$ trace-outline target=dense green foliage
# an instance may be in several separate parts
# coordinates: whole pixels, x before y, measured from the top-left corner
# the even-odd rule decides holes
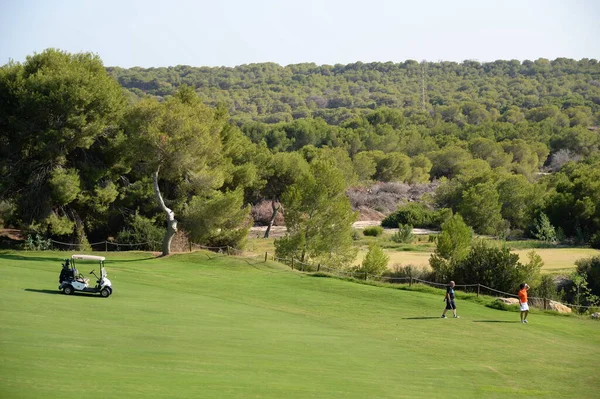
[[[413,230],[413,226],[409,224],[405,224],[399,223],[398,226],[398,231],[392,234],[391,240],[397,243],[411,243],[414,238]]]
[[[48,50],[28,58],[24,64],[9,63],[0,69],[0,132],[0,201],[9,205],[2,217],[4,223],[24,227],[43,235],[83,243],[135,230],[130,215],[140,215],[166,231],[162,251],[180,224],[193,240],[213,244],[242,245],[248,211],[245,206],[271,201],[273,221],[279,212],[286,213],[280,206],[284,194],[314,162],[326,162],[339,172],[344,189],[379,181],[437,186],[436,194],[404,205],[382,223],[394,229],[399,223],[436,228],[457,212],[476,233],[508,237],[535,236],[543,213],[546,232],[553,228],[558,241],[600,246],[600,129],[600,64],[595,60],[555,60],[440,63],[359,63],[336,66],[255,64],[229,68],[108,68],[108,74],[96,56]],[[111,76],[129,91],[122,92]]]
[[[600,297],[600,257],[596,256],[594,257],[581,259],[576,262],[577,268],[577,273],[586,277],[587,283],[591,293],[599,297]]]
[[[367,253],[360,267],[356,271],[365,273],[365,276],[370,274],[375,275],[380,275],[388,270],[389,256],[385,254],[383,250],[379,245],[375,244],[371,244]]]
[[[393,213],[387,216],[381,223],[382,226],[390,228],[396,228],[400,224],[408,224],[420,228],[440,228],[441,226],[452,214],[451,210],[447,209],[432,210],[422,203],[408,203],[407,205],[401,206]]]
[[[430,265],[438,281],[442,282],[446,282],[454,276],[456,269],[460,264],[468,255],[473,237],[473,232],[471,228],[465,224],[463,218],[459,215],[454,215],[443,224],[441,233],[437,236],[435,253],[430,257]]]
[[[117,186],[119,177],[124,171],[120,159],[119,144],[124,140],[118,126],[125,107],[125,102],[118,84],[107,75],[100,59],[90,54],[72,55],[54,50],[28,57],[24,64],[10,63],[0,69],[0,200],[9,201],[15,205],[13,218],[27,226],[37,226],[40,232],[49,232],[56,236],[66,236],[81,230],[99,228],[98,223],[107,217],[110,204],[118,198]]]
[[[375,237],[379,236],[384,233],[382,232],[384,231],[383,227],[379,226],[368,226],[370,227],[365,227],[363,230],[363,235],[367,236],[371,236]]]
[[[183,66],[163,68],[109,68],[109,73],[137,97],[146,94],[164,97],[173,94],[182,83],[193,87],[206,103],[213,105],[225,104],[236,121],[244,122],[253,120],[271,123],[309,117],[320,117],[333,125],[376,108],[384,107],[413,110],[409,118],[416,121],[429,119],[427,115],[417,111],[424,106],[429,110],[433,110],[437,119],[463,124],[480,125],[492,120],[501,120],[512,124],[528,120],[538,122],[550,119],[563,125],[586,126],[597,114],[600,97],[600,64],[594,59],[575,60],[560,58],[551,61],[542,58],[534,61],[499,60],[494,62],[480,63],[475,61],[419,63],[411,60],[401,63],[356,63],[344,65],[319,65],[308,63],[282,66],[272,63],[242,65],[234,68],[220,67],[215,68]],[[425,76],[425,99],[421,96]],[[568,113],[562,109],[571,109]]]
[[[509,248],[505,246],[499,248],[490,244],[483,240],[479,240],[472,245],[469,253],[466,258],[458,262],[454,271],[452,278],[458,281],[471,281],[506,292],[513,293],[517,291],[520,284],[526,282],[533,287],[537,287],[541,268],[543,264],[538,254],[530,254],[530,263],[524,264],[519,261],[519,256],[511,252]]]
[[[294,258],[302,262],[321,263],[331,267],[340,267],[349,265],[355,258],[357,249],[353,247],[352,232],[352,225],[356,218],[356,214],[352,212],[348,198],[344,194],[345,184],[342,173],[333,163],[322,160],[316,160],[310,164],[309,172],[301,176],[296,183],[289,187],[283,195],[282,202],[286,211],[286,223],[287,231],[285,236],[275,241],[276,255],[281,258]]]

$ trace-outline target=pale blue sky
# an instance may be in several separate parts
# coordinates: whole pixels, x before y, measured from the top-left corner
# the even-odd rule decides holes
[[[141,67],[169,66],[183,64],[195,66],[232,66],[257,62],[274,62],[284,65],[305,62],[321,64],[384,61],[402,62],[408,59],[436,61],[442,60],[457,61],[472,59],[483,62],[500,59],[575,58],[600,58],[600,0],[447,0],[413,1],[395,0],[309,0],[299,1],[251,0],[119,0],[88,1],[84,0],[0,0],[0,66],[12,59],[21,63],[27,55],[53,47],[71,52],[88,51],[99,54],[106,66]]]

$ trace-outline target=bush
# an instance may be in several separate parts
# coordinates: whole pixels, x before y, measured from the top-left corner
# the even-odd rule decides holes
[[[519,255],[511,253],[508,247],[497,248],[482,240],[475,243],[467,257],[457,265],[454,276],[456,280],[472,283],[478,283],[501,291],[510,292],[516,292],[519,284],[525,281],[532,282],[537,281],[543,263],[538,255],[534,253],[529,254],[530,261],[526,264],[519,263]]]
[[[412,232],[413,226],[406,224],[398,224],[398,231],[392,235],[391,240],[397,243],[411,243],[415,237]]]
[[[382,235],[384,230],[383,227],[379,226],[369,226],[371,227],[367,227],[363,230],[363,234],[366,236],[372,236],[376,237]]]
[[[503,302],[497,299],[492,302],[493,303],[487,304],[486,303],[486,307],[488,307],[494,309],[506,311],[518,311],[519,309],[518,305],[514,304],[510,305]]]
[[[407,224],[421,228],[439,228],[448,218],[452,216],[452,212],[449,208],[444,208],[437,211],[429,209],[425,204],[419,203],[411,203],[400,207],[393,213],[384,219],[380,224],[384,227],[394,228],[401,224]]]
[[[594,257],[580,259],[575,262],[577,269],[576,269],[578,274],[586,276],[587,284],[593,295],[600,296],[600,256],[596,256]]]
[[[52,243],[50,239],[44,239],[37,233],[34,238],[32,235],[28,235],[26,240],[24,244],[24,250],[39,251],[50,250],[52,247]]]
[[[153,251],[157,251],[160,250],[165,233],[165,229],[155,225],[155,219],[152,219],[136,214],[128,218],[128,227],[117,234],[117,242],[123,244],[141,244],[140,247],[133,249],[145,249]]]
[[[383,275],[387,277],[394,278],[414,278],[422,280],[429,281],[433,280],[432,272],[428,269],[412,265],[406,265],[396,264],[393,266],[393,270],[385,272]],[[406,281],[399,281],[402,283],[406,283]],[[390,282],[394,282],[393,280]]]
[[[369,274],[380,275],[387,270],[387,266],[389,261],[389,256],[384,253],[382,248],[375,244],[369,246],[369,250],[364,259],[361,266],[357,271],[365,273],[365,275]]]
[[[540,240],[547,242],[555,243],[557,240],[557,236],[555,228],[551,224],[549,219],[546,214],[540,213],[538,220],[536,222],[535,231],[533,232],[534,236]]]
[[[356,229],[352,229],[352,237],[353,241],[356,241],[360,239],[361,237],[360,232]]]
[[[598,249],[600,249],[600,232],[598,232],[591,236],[590,243],[591,248]]]
[[[532,289],[533,293],[532,296],[536,296],[553,300],[558,300],[558,289],[557,285],[554,280],[553,276],[549,275],[543,275],[541,278],[540,283]]]

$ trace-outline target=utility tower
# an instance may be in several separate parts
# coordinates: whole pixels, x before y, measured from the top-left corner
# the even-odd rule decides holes
[[[425,111],[426,108],[426,74],[427,62],[426,60],[422,60],[421,65],[421,100],[422,106]]]

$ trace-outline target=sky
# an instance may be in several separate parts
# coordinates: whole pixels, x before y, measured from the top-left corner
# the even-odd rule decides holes
[[[71,52],[91,52],[99,55],[106,66],[135,67],[160,67],[180,65],[201,66],[232,66],[262,62],[273,62],[284,65],[308,62],[333,65],[357,62],[402,62],[408,59],[434,61],[476,61],[554,59],[559,57],[600,59],[600,0],[361,0],[304,0],[300,1],[274,0],[95,0],[0,0],[0,66],[12,61],[22,62],[30,55],[51,47]]]

